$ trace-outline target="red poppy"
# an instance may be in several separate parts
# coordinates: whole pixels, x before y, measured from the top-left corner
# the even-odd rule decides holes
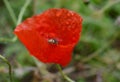
[[[18,37],[21,42],[22,42],[32,55],[36,57],[39,60],[45,63],[55,63],[59,64],[63,66],[65,66],[70,62],[71,58],[71,54],[75,45],[76,45],[79,39],[82,26],[82,18],[76,13],[72,11],[70,11],[66,9],[49,9],[41,14],[34,16],[30,18],[28,18],[19,25],[18,25],[14,31],[14,32]]]

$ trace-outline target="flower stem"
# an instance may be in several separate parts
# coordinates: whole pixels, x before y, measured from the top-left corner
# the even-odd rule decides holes
[[[23,15],[25,11],[29,4],[30,4],[31,0],[26,0],[26,1],[22,8],[21,9],[20,13],[18,17],[17,25],[21,23]]]
[[[14,12],[9,3],[8,0],[3,0],[5,4],[5,5],[8,10],[13,21],[16,26],[17,19]]]
[[[120,0],[109,0],[107,4],[101,9],[94,12],[93,15],[94,17],[98,17],[101,18],[101,15],[102,17],[105,12],[107,10],[118,3],[120,3]]]
[[[60,65],[58,64],[56,65],[61,74],[66,81],[71,82],[76,82],[74,81],[68,77],[68,76],[64,74],[62,70]]]
[[[0,54],[0,59],[2,59],[7,65],[8,63],[9,69],[10,81],[11,82],[13,82],[12,75],[12,68],[8,60]]]
[[[114,5],[120,2],[120,0],[109,0],[108,4],[104,6],[101,10],[102,14],[103,13],[108,9]]]
[[[26,1],[22,8],[21,7],[20,15],[19,13],[17,24],[16,22],[16,18],[14,13],[8,1],[6,0],[4,0],[4,2],[6,6],[9,11],[10,14],[12,18],[15,22],[14,21],[15,25],[16,25],[20,24],[22,20],[23,16],[24,13],[29,4],[30,4],[31,0],[26,0]],[[15,35],[12,39],[2,38],[0,38],[0,42],[6,43],[7,42],[14,42],[18,39],[17,38]]]
[[[17,37],[15,35],[14,37],[10,39],[8,38],[0,38],[0,44],[2,42],[3,43],[7,43],[8,42],[12,43],[16,41],[17,39]]]

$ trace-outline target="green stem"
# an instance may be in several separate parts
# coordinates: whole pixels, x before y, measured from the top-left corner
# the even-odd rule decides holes
[[[37,0],[33,0],[33,14],[36,14],[37,8]]]
[[[8,10],[13,21],[16,26],[17,19],[13,10],[8,1],[9,0],[3,0],[5,4],[5,5]]]
[[[4,43],[11,42],[11,43],[16,41],[17,39],[17,37],[15,35],[12,39],[6,38],[0,38],[0,44],[1,42]]]
[[[23,15],[25,11],[29,4],[30,4],[31,0],[26,0],[26,1],[22,8],[21,9],[20,13],[18,17],[17,25],[21,23]]]
[[[103,13],[108,9],[114,5],[120,2],[120,0],[109,0],[108,4],[103,7],[100,11],[102,12],[100,13]]]
[[[15,17],[13,10],[12,12],[12,7],[11,9],[10,5],[7,0],[4,0],[5,4],[7,1],[6,7],[7,5],[8,10],[9,10],[11,15],[13,16],[11,16],[15,21],[15,25],[16,25],[20,24],[22,20],[23,16],[24,13],[29,4],[30,4],[31,0],[26,0],[26,1],[22,8],[21,7],[20,15],[19,13],[17,24],[16,24],[16,20],[13,18],[15,18],[14,15]],[[6,43],[7,42],[15,42],[17,39],[16,35],[15,37],[14,37],[11,39],[4,38],[0,38],[0,42]],[[9,6],[8,7],[8,5],[9,5]]]
[[[58,64],[56,65],[61,74],[66,81],[71,82],[76,82],[74,81],[68,77],[68,76],[64,74],[62,70],[60,65]]]
[[[22,20],[23,15],[27,7],[31,1],[32,0],[27,0],[23,7],[22,8],[18,17],[17,26]],[[9,11],[12,18],[15,24],[16,24],[16,20],[15,15],[10,5],[7,0],[4,0],[4,2],[6,6]],[[12,75],[12,68],[9,62],[6,58],[1,55],[0,54],[0,58],[5,62],[8,64],[9,68],[10,82],[13,82]],[[15,42],[17,39],[16,35],[15,37],[12,38],[14,39],[9,40],[11,39],[0,38],[0,43],[1,41],[6,42]]]
[[[11,82],[13,82],[12,75],[12,68],[8,60],[0,54],[0,59],[2,59],[7,65],[8,63],[9,69],[10,81]]]
[[[95,11],[92,15],[95,17],[99,17],[100,19],[102,15],[103,17],[104,12],[111,7],[120,2],[120,0],[109,0],[107,4],[101,9],[97,11]]]

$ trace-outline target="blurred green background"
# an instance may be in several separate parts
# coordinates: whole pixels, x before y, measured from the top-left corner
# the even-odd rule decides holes
[[[38,14],[50,8],[66,8],[70,10],[72,10],[80,14],[83,18],[83,27],[80,41],[79,42],[76,46],[73,52],[73,57],[71,62],[68,67],[63,68],[63,71],[70,77],[77,82],[120,82],[120,0],[32,0],[32,1],[27,8],[24,14],[23,19],[23,20],[36,14]],[[14,82],[67,82],[62,79],[62,77],[58,75],[58,71],[55,66],[54,64],[44,64],[40,62],[39,62],[32,57],[31,57],[29,53],[23,45],[18,40],[14,42],[9,41],[12,40],[15,35],[13,34],[13,30],[14,30],[16,26],[12,20],[12,19],[9,12],[4,3],[3,0],[0,0],[0,54],[1,54],[9,60],[13,68],[14,73],[13,78],[14,76]],[[26,0],[9,0],[9,2],[11,6],[15,13],[16,18],[18,18],[19,13],[24,4],[25,4]],[[6,64],[1,60],[0,61],[0,82],[9,82],[8,68]]]

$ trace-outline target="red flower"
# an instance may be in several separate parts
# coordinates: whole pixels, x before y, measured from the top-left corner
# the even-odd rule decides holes
[[[27,19],[24,21],[19,25],[18,25],[14,31],[14,32],[18,37],[23,44],[24,44],[31,54],[41,61],[45,63],[55,63],[59,64],[63,66],[65,66],[70,62],[71,58],[71,54],[73,50],[74,46],[75,46],[79,39],[82,26],[81,27],[82,19],[77,13],[70,11],[66,9],[50,9],[40,14]]]

